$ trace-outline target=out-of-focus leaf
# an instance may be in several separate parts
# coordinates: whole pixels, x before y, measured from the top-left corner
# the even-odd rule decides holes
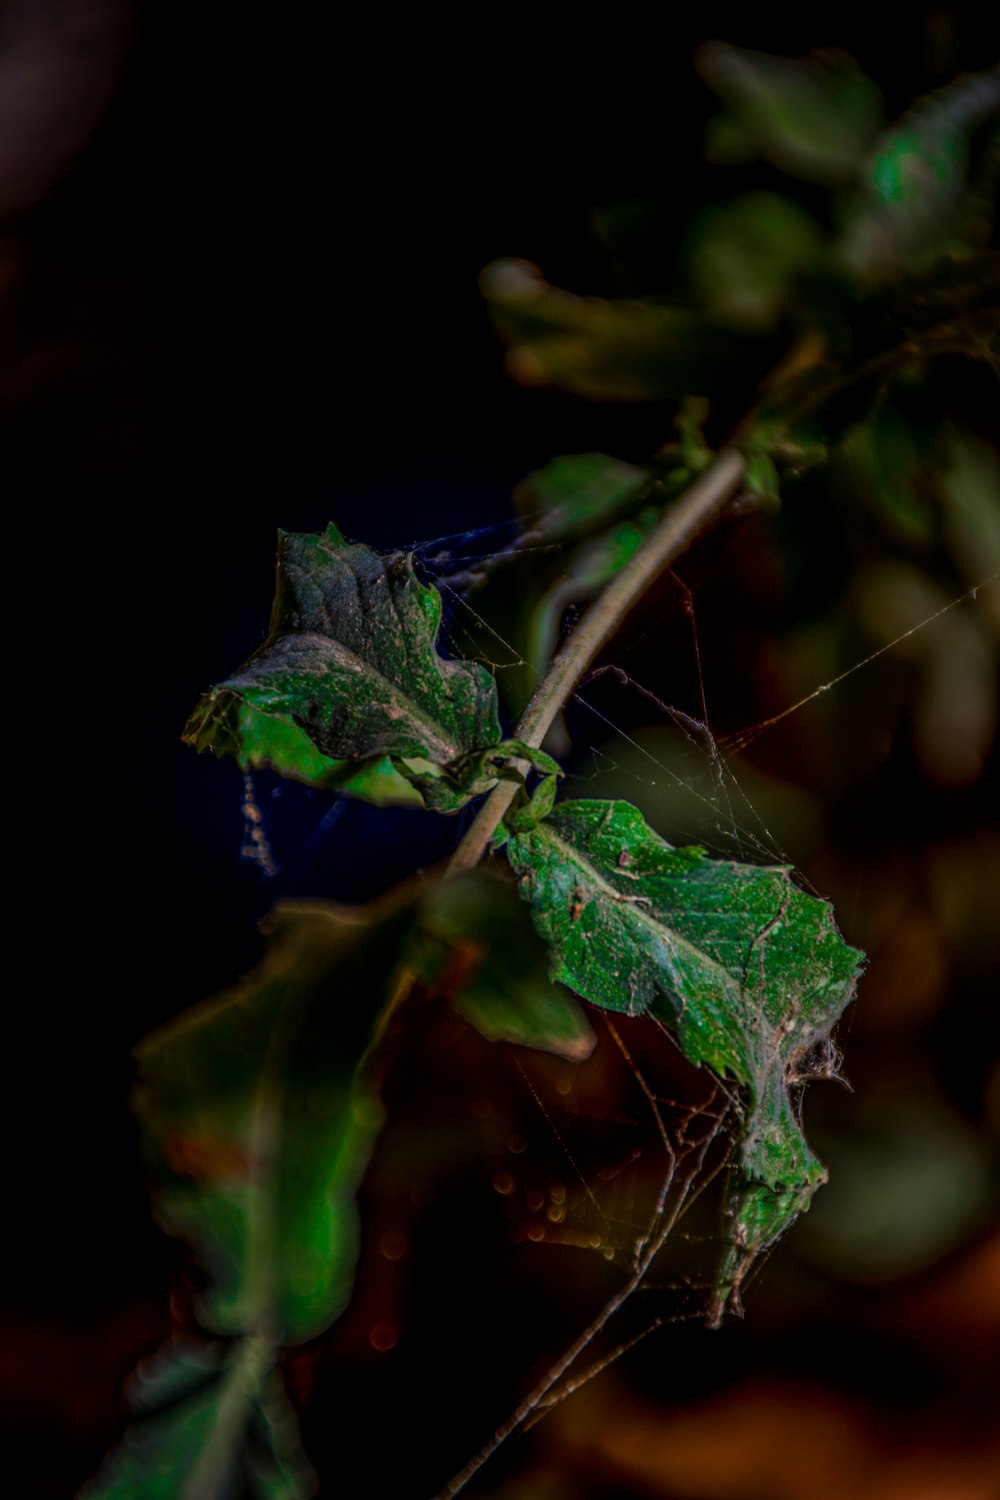
[[[479,870],[440,884],[423,902],[415,961],[424,979],[488,1040],[503,1040],[551,1052],[577,1062],[589,1056],[596,1039],[575,997],[549,979],[549,950],[535,931],[530,916],[509,883]]]
[[[630,561],[654,528],[661,515],[659,508],[649,505],[632,519],[622,520],[600,535],[580,543],[571,553],[562,576],[543,596],[532,611],[526,647],[526,661],[537,678],[544,673],[554,654],[562,615],[567,605],[591,598]]]
[[[780,857],[772,851],[783,850],[800,866],[808,862],[823,838],[824,827],[820,802],[802,788],[768,775],[742,757],[737,777],[716,759],[719,752],[712,739],[683,721],[675,726],[636,730],[628,743],[617,738],[597,747],[587,785],[596,799],[628,799],[672,842],[681,846],[704,834],[708,820],[712,829],[713,853],[746,859],[752,850],[760,857]],[[657,765],[655,780],[649,774],[651,761]]]
[[[690,462],[664,459],[645,471],[601,453],[563,456],[528,476],[517,489],[516,498],[526,532],[532,540],[576,542],[572,550],[560,555],[558,575],[544,551],[536,568],[536,579],[525,585],[518,610],[503,625],[503,635],[524,658],[520,697],[508,675],[504,687],[515,696],[515,710],[519,710],[552,660],[562,617],[568,605],[589,599],[628,562],[645,540],[665,507],[691,483],[703,453],[710,457],[698,425],[704,414],[697,402],[690,403],[694,415],[682,435],[682,446],[690,450]],[[556,746],[560,734],[558,720],[551,732],[550,744]]]
[[[336,774],[325,763],[349,759],[361,773],[389,756],[391,788],[385,785],[386,777],[344,776],[357,796],[373,788],[380,799],[391,801],[392,770],[427,797],[429,779],[409,769],[410,760],[428,761],[448,790],[434,805],[460,806],[486,787],[476,782],[476,755],[500,741],[495,683],[482,664],[442,659],[435,645],[441,617],[441,595],[416,579],[410,558],[400,553],[382,557],[361,544],[348,544],[333,524],[323,535],[281,534],[279,547],[276,594],[268,639],[239,670],[200,700],[183,738],[198,748],[234,755],[240,763],[266,763],[307,780]],[[266,733],[260,717],[278,717],[274,732]],[[306,737],[312,753],[287,729],[290,723]]]
[[[166,1408],[217,1381],[229,1366],[233,1345],[222,1339],[209,1341],[189,1337],[175,1339],[151,1356],[142,1360],[130,1380],[127,1392],[129,1409],[137,1415],[152,1413]]]
[[[279,1344],[293,1344],[318,1334],[340,1312],[351,1291],[358,1242],[354,1197],[381,1121],[381,1107],[358,1069],[387,994],[407,916],[404,910],[372,919],[333,907],[280,907],[269,924],[267,957],[237,990],[186,1015],[146,1040],[139,1050],[140,1082],[135,1103],[152,1172],[154,1209],[162,1225],[193,1247],[209,1274],[198,1315],[206,1328],[226,1336],[267,1330]]]
[[[807,447],[815,441],[830,446],[858,423],[867,420],[873,408],[900,375],[947,355],[984,360],[1000,371],[1000,254],[988,252],[950,256],[915,277],[874,290],[851,306],[842,306],[834,322],[835,337],[821,339],[805,364],[795,361],[774,373],[760,407],[757,424]]]
[[[988,1149],[969,1124],[949,1108],[944,1099],[925,1086],[918,1098],[882,1091],[875,1102],[852,1108],[850,1122],[832,1135],[826,1145],[832,1167],[830,1190],[823,1194],[798,1244],[809,1258],[839,1272],[865,1279],[894,1278],[920,1273],[961,1244],[991,1219],[996,1202]]]
[[[522,261],[507,260],[494,263],[482,273],[481,287],[499,335],[509,347],[506,366],[513,377],[524,385],[557,387],[595,400],[634,401],[695,394],[710,394],[749,375],[762,358],[758,341],[735,331],[720,329],[698,312],[653,302],[580,297],[549,285],[534,266]]]
[[[157,1357],[151,1368],[133,1382],[131,1405],[136,1415],[120,1444],[81,1495],[81,1500],[210,1500],[238,1493],[259,1500],[305,1500],[316,1492],[316,1479],[301,1450],[296,1419],[284,1396],[280,1378],[272,1368],[275,1350],[267,1339],[247,1338],[225,1346],[172,1345]],[[275,1411],[282,1413],[283,1425],[277,1429],[272,1418]]]
[[[277,1372],[273,1372],[264,1382],[254,1411],[249,1441],[244,1453],[244,1462],[253,1488],[266,1500],[296,1500],[314,1495],[318,1487],[317,1478],[302,1449],[297,1416],[285,1392],[283,1380]]]
[[[969,190],[971,141],[987,122],[1000,119],[1000,67],[964,78],[937,93],[917,101],[895,125],[878,137],[864,167],[861,198],[844,235],[841,251],[844,264],[861,280],[879,282],[918,269],[955,245],[956,232],[967,225],[962,205]],[[971,190],[975,197],[982,193],[982,182],[977,180]],[[990,141],[988,157],[992,161],[995,148]]]
[[[823,251],[823,235],[813,216],[790,199],[768,192],[751,192],[705,210],[691,223],[686,254],[689,281],[696,301],[720,324],[752,332],[772,328],[789,307],[798,275],[818,263]]]
[[[876,648],[889,645],[898,659],[910,662],[916,670],[910,685],[910,709],[916,755],[930,778],[943,785],[960,786],[977,780],[994,739],[1000,708],[998,644],[972,600],[958,605],[921,570],[900,560],[884,559],[859,570],[854,581],[856,608]],[[1000,594],[1000,585],[995,579],[990,586]]]
[[[710,402],[703,396],[687,396],[681,402],[675,417],[681,467],[678,476],[685,484],[702,471],[712,459],[712,451],[704,438],[704,428],[710,412]]]
[[[993,589],[984,591],[983,602],[995,633],[1000,636],[1000,589],[996,589],[996,576],[1000,569],[1000,464],[995,448],[972,434],[951,427],[945,434],[946,459],[941,479],[945,531],[952,556],[966,581],[974,586],[988,579],[993,580]]]
[[[531,473],[516,487],[514,498],[523,526],[546,541],[564,541],[593,531],[628,508],[637,491],[648,478],[647,472],[606,454],[590,453],[557,457],[541,469]]]
[[[793,176],[832,188],[849,184],[864,156],[867,145],[883,121],[881,92],[848,55],[833,51],[817,52],[801,60],[788,59],[713,42],[701,48],[695,62],[704,79],[730,110],[709,127],[708,157],[722,161],[744,161],[758,155]]]
[[[675,849],[656,835],[628,802],[578,801],[561,804],[546,821],[509,839],[507,850],[539,929],[555,951],[555,976],[596,1005],[634,1015],[648,1013],[670,1028],[688,1060],[737,1079],[746,1091],[739,1180],[732,1210],[731,1246],[719,1276],[717,1310],[738,1302],[738,1288],[754,1257],[770,1246],[805,1208],[827,1174],[804,1139],[793,1098],[797,1086],[818,1069],[810,1063],[853,996],[862,955],[843,941],[828,903],[802,892],[787,866],[765,868],[709,859],[701,848]]]
[[[775,506],[780,500],[780,484],[777,470],[773,461],[768,453],[750,450],[747,454],[747,460],[744,481],[745,489],[767,505]]]
[[[589,599],[627,564],[651,532],[665,505],[685,488],[696,471],[679,463],[655,473],[644,471],[601,453],[562,456],[524,480],[515,495],[526,527],[543,538],[555,541],[582,538],[566,559],[559,577],[529,606],[527,630],[522,647],[529,670],[536,680],[543,674],[553,657],[563,612],[569,604]],[[700,433],[685,432],[687,446],[699,452]]]
[[[851,468],[851,481],[856,493],[864,498],[880,526],[894,542],[920,550],[929,546],[935,539],[938,527],[934,490],[935,470],[927,434],[911,423],[895,405],[886,402],[870,419],[853,430],[844,444],[844,455]]]

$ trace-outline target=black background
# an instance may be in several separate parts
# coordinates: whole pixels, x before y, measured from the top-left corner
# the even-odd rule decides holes
[[[34,1479],[45,1495],[69,1494],[115,1432],[116,1380],[162,1329],[168,1252],[148,1222],[126,1099],[130,1047],[147,1028],[234,978],[256,952],[255,918],[272,897],[240,858],[239,776],[180,747],[177,736],[198,693],[256,646],[267,621],[275,528],[314,529],[334,517],[347,533],[379,545],[400,544],[503,518],[511,483],[554,453],[602,447],[639,458],[662,433],[662,412],[601,410],[510,385],[476,293],[477,272],[500,254],[533,259],[555,283],[603,293],[616,290],[589,226],[594,205],[660,194],[679,220],[700,190],[702,130],[711,104],[690,63],[696,43],[714,37],[789,55],[836,43],[882,83],[891,111],[958,72],[992,61],[984,6],[911,7],[901,21],[865,7],[700,7],[573,9],[364,10],[298,5],[223,8],[145,3],[132,13],[133,31],[109,105],[61,172],[8,214],[2,335],[2,473],[7,527],[8,773],[4,839],[8,880],[8,1074],[6,1303],[18,1424],[37,1439],[54,1417],[56,1434]],[[359,819],[359,880],[371,889],[400,873],[398,855]],[[289,876],[290,888],[316,876],[333,895],[349,893],[344,871],[307,868]],[[61,1385],[95,1389],[70,1419]]]

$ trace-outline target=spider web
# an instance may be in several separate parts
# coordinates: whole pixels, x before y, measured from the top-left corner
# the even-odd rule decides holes
[[[509,1216],[508,1238],[515,1243],[569,1247],[610,1262],[621,1277],[617,1288],[475,1457],[441,1490],[439,1500],[452,1500],[510,1435],[530,1425],[661,1326],[709,1314],[727,1232],[723,1191],[739,1136],[740,1099],[724,1082],[688,1065],[664,1032],[649,1046],[654,1027],[601,1013],[596,1063],[553,1071],[547,1059],[525,1053],[516,1063],[526,1100],[539,1128],[531,1150],[551,1159],[549,1187],[521,1184],[508,1164],[498,1165],[491,1181]],[[572,796],[629,795],[672,843],[699,843],[715,855],[753,863],[792,863],[755,803],[753,772],[733,764],[753,742],[976,594],[994,579],[975,586],[771,715],[721,737],[714,734],[706,698],[693,590],[675,574],[667,614],[680,609],[687,623],[697,698],[684,709],[674,705],[618,663],[592,668],[571,697],[573,748],[563,788]],[[511,520],[410,544],[420,570],[443,594],[447,642],[454,654],[484,659],[497,677],[530,669],[520,651],[479,609],[476,591],[487,575],[516,557],[566,555],[570,544],[539,541]],[[277,871],[250,777],[244,789],[245,853],[266,877]],[[638,702],[652,712],[652,726],[631,731],[619,722],[614,703]],[[337,797],[320,819],[312,838],[331,835],[346,801]],[[621,1331],[621,1313],[643,1291],[642,1314],[635,1329]],[[619,660],[626,659],[642,636],[635,632],[618,642]],[[759,1277],[767,1256],[756,1261],[749,1280]],[[578,609],[571,605],[564,616],[564,634]]]
[[[663,1095],[631,1052],[619,1019],[601,1016],[605,1033],[631,1077],[637,1116],[645,1109],[651,1140],[628,1153],[622,1162],[590,1173],[581,1167],[574,1137],[558,1120],[526,1061],[517,1063],[529,1092],[561,1152],[574,1190],[557,1185],[544,1212],[511,1236],[578,1246],[612,1260],[623,1272],[619,1288],[472,1460],[440,1492],[438,1500],[452,1500],[509,1435],[530,1425],[665,1323],[703,1316],[716,1288],[710,1272],[726,1233],[717,1186],[727,1175],[741,1123],[740,1100],[719,1080],[710,1080],[707,1097],[692,1101]],[[574,730],[589,723],[599,730],[566,777],[570,794],[601,795],[601,784],[613,776],[620,795],[622,780],[634,779],[639,796],[662,780],[670,788],[671,838],[676,842],[695,841],[721,855],[751,862],[791,863],[735,771],[732,762],[757,739],[951,611],[994,580],[975,585],[775,713],[720,739],[711,731],[692,590],[674,573],[675,597],[688,620],[698,696],[693,712],[673,706],[618,664],[597,666],[571,695],[577,712]],[[449,539],[460,548],[471,538],[439,539],[422,551],[423,564],[452,606],[451,635],[459,636],[463,612],[507,654],[491,664],[496,672],[526,665],[512,646],[458,589],[476,585],[483,560],[497,562],[530,547],[530,534],[483,558],[441,549]],[[588,695],[588,686],[603,678],[645,701],[667,731],[656,740],[669,746],[669,756],[652,747],[647,734],[630,734]],[[597,1345],[635,1293],[652,1289],[667,1310],[644,1316],[637,1331],[601,1351]],[[502,1172],[493,1183],[499,1193],[513,1192],[512,1175]],[[587,1106],[577,1098],[572,1124],[578,1126]],[[447,573],[456,563],[472,564],[462,574]],[[610,1122],[604,1106],[599,1119],[605,1133]]]

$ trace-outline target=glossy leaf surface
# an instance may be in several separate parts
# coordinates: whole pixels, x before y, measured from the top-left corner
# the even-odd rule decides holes
[[[722,1274],[720,1296],[724,1303],[736,1289],[753,1257],[772,1243],[805,1207],[826,1174],[802,1135],[792,1091],[853,995],[862,955],[839,936],[829,904],[800,890],[787,867],[765,868],[711,859],[699,848],[675,849],[658,836],[628,802],[578,801],[563,804],[533,830],[513,835],[506,847],[538,926],[555,954],[554,976],[596,1005],[633,1015],[648,1014],[668,1026],[689,1061],[739,1081],[746,1103],[730,1255]]]

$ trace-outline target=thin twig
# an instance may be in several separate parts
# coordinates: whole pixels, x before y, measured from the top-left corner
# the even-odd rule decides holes
[[[439,1492],[434,1500],[453,1500],[506,1440],[543,1406],[557,1404],[546,1399],[592,1341],[600,1335],[615,1315],[640,1287],[673,1231],[691,1195],[691,1186],[704,1164],[705,1156],[717,1132],[711,1132],[696,1148],[695,1165],[667,1219],[654,1238],[648,1241],[627,1282],[609,1298],[597,1316],[551,1368],[483,1447]],[[721,1162],[700,1185],[694,1196],[700,1195],[723,1167]]]
[[[629,608],[659,574],[669,567],[721,511],[741,483],[747,465],[743,454],[732,449],[723,449],[687,491],[672,505],[648,540],[590,607],[554,659],[549,670],[533,696],[517,728],[516,737],[529,746],[538,747],[584,671],[620,623]],[[517,784],[501,781],[489,796],[456,851],[449,866],[449,875],[475,866],[483,856],[494,833],[517,793]]]

